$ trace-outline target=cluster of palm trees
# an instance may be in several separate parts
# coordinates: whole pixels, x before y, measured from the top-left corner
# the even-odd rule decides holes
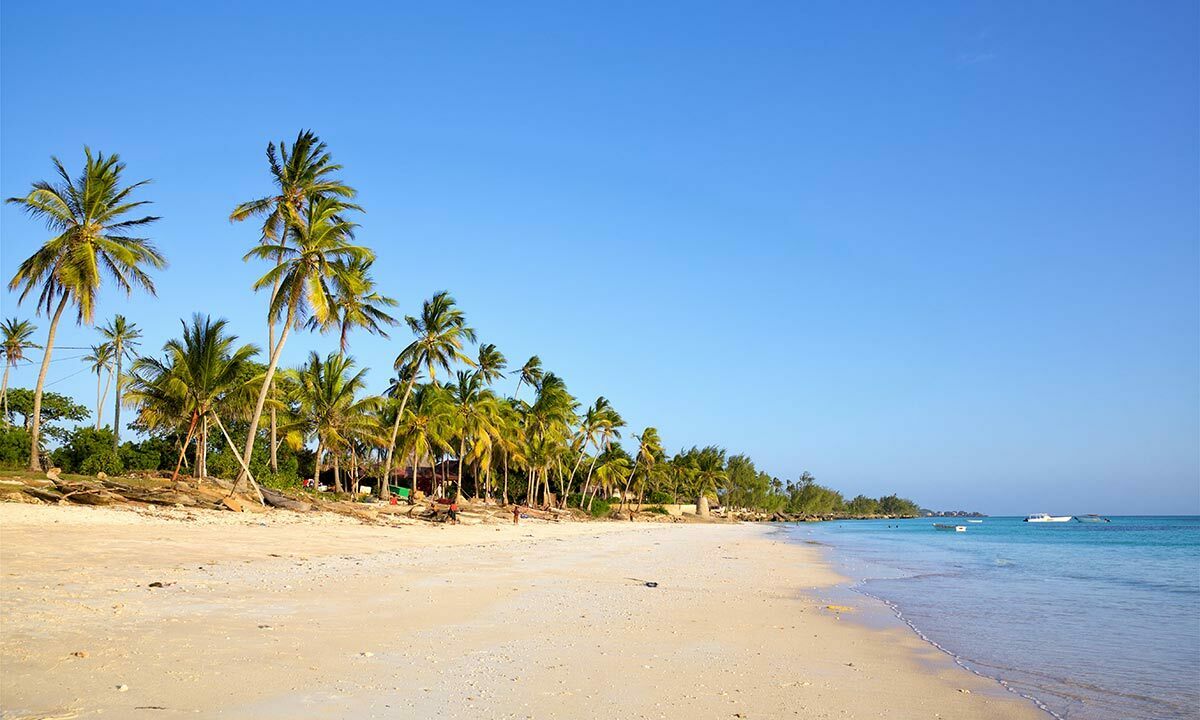
[[[681,452],[668,461],[655,427],[634,435],[636,449],[630,454],[619,443],[627,423],[603,396],[584,409],[559,376],[545,371],[535,355],[518,370],[512,396],[505,396],[495,384],[506,377],[507,360],[494,344],[481,344],[451,294],[442,291],[423,303],[420,314],[402,319],[413,337],[396,356],[387,392],[377,396],[367,393],[366,373],[347,352],[355,330],[382,335],[401,323],[391,313],[397,302],[379,292],[372,276],[373,252],[355,239],[356,191],[337,177],[341,170],[317,135],[305,130],[291,143],[268,144],[267,153],[272,193],[236,206],[230,221],[262,220],[259,239],[243,259],[264,261],[269,267],[252,286],[268,294],[266,347],[240,343],[223,320],[197,315],[156,356],[137,357],[140,329],[119,314],[101,330],[103,339],[85,359],[97,377],[97,428],[109,387],[115,383],[113,428],[119,443],[121,407],[135,408],[139,429],[177,439],[176,474],[186,461],[198,477],[208,475],[208,453],[219,446],[236,457],[240,471],[235,483],[246,481],[258,492],[251,461],[257,443],[269,444],[269,474],[278,473],[278,449],[316,444],[315,471],[331,468],[335,489],[356,488],[362,478],[370,477],[385,499],[398,474],[415,479],[420,468],[434,467],[434,493],[470,492],[478,496],[565,506],[571,497],[589,509],[597,499],[641,497],[648,490],[669,490],[676,494],[712,494],[723,479],[724,451],[714,447]],[[77,322],[91,324],[96,300],[106,281],[127,293],[156,290],[149,272],[167,264],[150,240],[135,235],[159,218],[141,214],[146,201],[131,197],[145,182],[124,184],[125,165],[117,157],[85,151],[84,169],[74,177],[54,158],[57,180],[34,183],[28,195],[8,199],[45,223],[53,236],[20,265],[9,286],[24,300],[32,295],[50,322],[34,396],[30,468],[40,470],[40,404],[58,325],[66,308],[75,309]],[[337,350],[324,356],[313,352],[300,367],[280,368],[280,357],[290,335],[306,330],[338,334]],[[3,326],[6,373],[32,347],[33,325],[13,319]]]

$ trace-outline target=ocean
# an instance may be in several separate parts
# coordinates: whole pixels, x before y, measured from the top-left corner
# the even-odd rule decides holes
[[[854,581],[850,589],[883,601],[921,636],[956,658],[961,665],[1039,703],[1048,712],[1064,720],[1169,720],[1200,717],[1200,516],[1111,517],[1111,523],[1023,523],[1021,518],[984,518],[982,523],[967,523],[965,519],[914,519],[898,521],[846,521],[798,524],[787,531],[795,540],[825,543],[838,570]],[[966,533],[936,531],[933,522],[966,525]]]

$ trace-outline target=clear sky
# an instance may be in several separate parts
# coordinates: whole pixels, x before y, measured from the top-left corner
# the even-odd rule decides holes
[[[249,289],[264,268],[240,260],[257,239],[256,226],[226,221],[235,203],[269,193],[264,146],[311,127],[327,142],[366,209],[359,238],[378,252],[377,279],[409,314],[435,290],[451,289],[475,327],[517,364],[536,352],[584,402],[605,394],[634,427],[657,426],[669,448],[717,443],[785,479],[806,471],[848,494],[899,492],[928,506],[997,512],[1200,512],[1200,21],[1196,2],[668,3],[283,3],[4,3],[0,28],[0,191],[6,198],[51,175],[51,153],[78,169],[84,144],[121,155],[163,219],[150,233],[172,264],[158,276],[158,299],[104,292],[99,318],[122,312],[146,330],[145,351],[157,349],[196,310],[228,318],[244,340],[265,344],[265,298]],[[0,271],[5,279],[48,233],[10,206],[0,210]],[[405,330],[388,340],[354,335],[351,349],[381,391]],[[51,388],[92,404],[96,383],[71,350],[50,367]],[[334,339],[301,335],[284,352],[292,363]],[[66,347],[92,344],[96,331],[70,324],[59,335]],[[0,294],[4,316],[33,314],[10,294]],[[16,385],[33,385],[35,366],[15,372]]]

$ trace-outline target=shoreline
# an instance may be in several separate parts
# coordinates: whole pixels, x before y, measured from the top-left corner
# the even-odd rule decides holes
[[[140,707],[200,717],[384,717],[416,714],[437,717],[786,717],[858,716],[988,718],[1045,718],[1040,710],[933,649],[907,627],[875,628],[848,619],[870,613],[863,607],[833,613],[822,600],[843,582],[818,549],[779,538],[777,525],[524,522],[510,525],[372,527],[341,518],[311,518],[281,511],[252,516],[213,512],[187,522],[126,510],[0,504],[1,702],[8,718],[122,716]]]
[[[840,562],[837,556],[838,552],[846,552],[834,544],[825,539],[801,541],[817,547],[823,561],[843,578],[842,589],[858,598],[864,598],[878,606],[880,612],[887,616],[888,621],[899,623],[924,643],[942,653],[964,671],[994,684],[1019,701],[1031,704],[1048,717],[1058,720],[1062,717],[1036,696],[1022,692],[1005,679],[977,670],[969,660],[937,642],[905,615],[902,607],[896,603],[867,591],[864,587],[867,579],[851,577],[838,569]]]

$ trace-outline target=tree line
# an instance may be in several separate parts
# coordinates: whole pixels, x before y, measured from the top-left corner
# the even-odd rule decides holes
[[[4,424],[0,463],[23,463],[38,472],[47,458],[68,471],[111,473],[137,469],[233,478],[257,493],[260,481],[279,487],[330,474],[334,492],[352,491],[366,480],[383,499],[406,477],[409,487],[424,469],[437,496],[461,493],[503,502],[582,507],[602,514],[612,504],[694,500],[751,509],[804,513],[915,514],[915,505],[897,497],[845,499],[807,475],[787,483],[758,470],[746,455],[729,455],[719,446],[691,447],[669,456],[654,426],[632,434],[629,450],[622,443],[627,423],[604,396],[584,405],[536,355],[514,368],[495,344],[481,342],[451,293],[437,292],[415,315],[396,317],[397,301],[381,293],[373,277],[374,252],[356,239],[357,192],[338,177],[342,169],[316,134],[303,130],[293,143],[267,144],[271,191],[234,207],[231,222],[260,221],[256,240],[242,259],[266,265],[252,288],[266,296],[266,346],[241,341],[221,318],[200,314],[181,321],[179,334],[153,353],[141,354],[141,328],[120,314],[99,328],[98,341],[83,360],[96,378],[95,424],[67,430],[55,421],[80,421],[92,412],[45,389],[59,322],[69,308],[79,324],[94,325],[95,303],[104,287],[155,294],[152,272],[166,267],[166,258],[142,232],[160,218],[144,213],[148,201],[134,198],[146,182],[125,183],[126,167],[119,157],[85,150],[84,168],[74,176],[54,157],[55,180],[35,182],[27,195],[6,200],[44,223],[52,236],[19,266],[8,288],[36,301],[36,313],[50,318],[44,345],[35,344],[32,322],[13,318],[0,325],[0,350],[6,359],[0,394]],[[388,386],[381,395],[368,393],[366,372],[348,351],[358,331],[387,337],[398,327],[410,334],[394,359]],[[302,331],[337,336],[335,347],[327,353],[312,352],[298,367],[279,366],[286,341]],[[9,370],[40,348],[42,357],[34,390],[8,387]],[[133,413],[128,425],[146,439],[121,443],[121,408]],[[111,426],[103,422],[110,390],[113,394]],[[61,445],[46,458],[45,435]]]

